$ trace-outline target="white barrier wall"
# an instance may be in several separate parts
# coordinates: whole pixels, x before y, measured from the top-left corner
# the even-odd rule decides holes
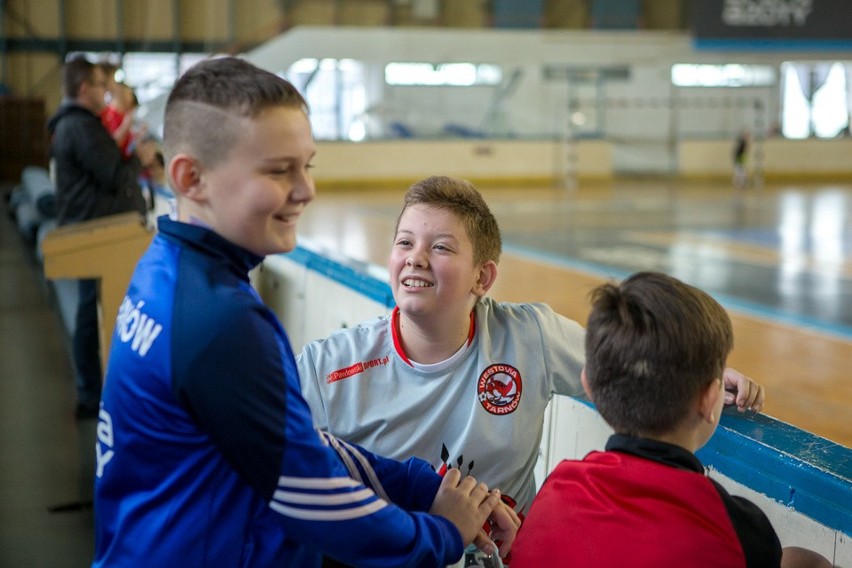
[[[337,329],[353,326],[369,318],[390,313],[392,298],[389,288],[381,286],[386,281],[363,275],[357,269],[333,262],[309,253],[305,249],[299,248],[291,254],[267,257],[260,269],[254,276],[255,285],[264,301],[276,314],[287,332],[294,352],[298,353],[306,343],[326,336]],[[352,287],[353,281],[365,284],[360,291]]]
[[[732,493],[752,500],[768,515],[784,546],[800,546],[817,551],[840,567],[852,567],[852,450],[761,415],[746,416],[727,411],[713,439],[698,454],[712,476]],[[333,331],[391,311],[393,304],[386,272],[373,266],[327,257],[299,246],[293,253],[268,257],[260,269],[253,274],[253,281],[267,305],[275,312],[288,332],[294,351],[298,353],[307,342],[324,337]],[[588,402],[566,397],[555,397],[548,411],[536,475],[539,484],[560,460],[581,458],[590,451],[603,448],[611,430]]]

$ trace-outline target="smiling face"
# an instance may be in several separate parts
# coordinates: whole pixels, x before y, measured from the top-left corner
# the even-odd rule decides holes
[[[408,207],[401,215],[389,260],[390,281],[394,297],[403,315],[412,318],[427,318],[435,316],[452,321],[454,317],[466,321],[478,297],[485,293],[481,283],[481,267],[475,264],[472,244],[462,224],[454,214],[445,209],[419,204]]]
[[[302,110],[285,106],[274,106],[264,110],[253,118],[230,117],[239,132],[231,149],[223,160],[208,168],[198,160],[194,162],[198,169],[196,179],[190,183],[179,206],[179,219],[206,225],[228,240],[260,256],[292,250],[296,244],[297,219],[305,207],[315,196],[314,183],[309,171],[315,147],[308,119]],[[178,169],[176,176],[182,175]]]

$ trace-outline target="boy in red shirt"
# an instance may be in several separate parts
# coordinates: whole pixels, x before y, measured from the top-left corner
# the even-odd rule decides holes
[[[534,500],[514,545],[512,568],[594,566],[778,567],[782,560],[781,544],[768,518],[754,503],[732,495],[708,476],[694,453],[710,439],[719,422],[724,400],[723,371],[733,344],[732,326],[726,311],[706,293],[662,273],[637,273],[620,284],[607,283],[594,290],[585,343],[586,363],[580,381],[601,415],[615,431],[603,452],[593,451],[582,460],[564,460],[552,471]],[[785,562],[796,558],[798,566],[831,566],[824,557],[796,547],[783,555]]]

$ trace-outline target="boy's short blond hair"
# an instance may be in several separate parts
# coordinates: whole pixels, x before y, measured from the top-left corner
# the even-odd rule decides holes
[[[163,148],[167,164],[177,154],[183,152],[190,153],[208,167],[213,167],[225,159],[241,133],[241,119],[254,118],[267,108],[283,106],[298,109],[308,114],[308,106],[305,100],[291,83],[242,59],[234,57],[224,57],[202,61],[185,72],[177,81],[168,98],[164,121]]]
[[[413,184],[407,191],[404,197],[404,204],[397,221],[394,233],[398,231],[399,221],[408,207],[415,205],[425,205],[450,211],[457,217],[464,227],[473,247],[475,264],[481,264],[491,260],[498,264],[502,249],[502,239],[498,224],[484,200],[473,184],[465,180],[444,176],[433,176]]]

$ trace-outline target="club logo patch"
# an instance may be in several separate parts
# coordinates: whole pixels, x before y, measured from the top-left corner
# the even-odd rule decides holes
[[[506,415],[515,411],[519,403],[522,392],[522,380],[519,371],[510,365],[502,364],[495,364],[486,368],[479,377],[477,385],[477,393],[480,403],[487,412],[497,415]]]

